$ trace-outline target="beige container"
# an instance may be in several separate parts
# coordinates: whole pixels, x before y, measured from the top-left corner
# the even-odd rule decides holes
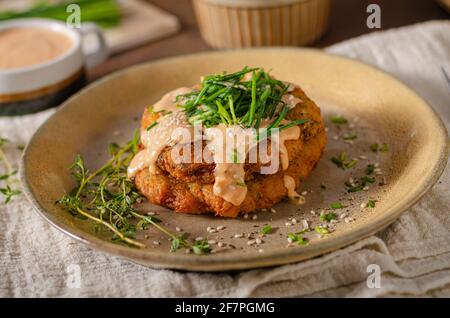
[[[331,2],[330,0],[193,0],[194,6],[201,33],[205,41],[211,46],[217,48],[236,48],[262,46],[294,46],[311,44],[320,38],[325,32],[327,28]]]

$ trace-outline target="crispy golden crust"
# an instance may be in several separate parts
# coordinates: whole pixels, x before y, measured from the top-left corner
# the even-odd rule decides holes
[[[150,202],[171,208],[178,212],[187,213],[201,213],[212,212],[218,215],[228,217],[235,217],[239,214],[265,208],[269,208],[287,196],[287,190],[284,185],[283,176],[288,175],[295,179],[297,187],[308,176],[318,163],[326,144],[326,136],[320,110],[313,101],[309,99],[301,89],[297,88],[292,93],[303,101],[290,111],[287,118],[291,120],[309,118],[311,122],[301,126],[301,137],[297,140],[290,140],[285,142],[289,156],[289,168],[271,175],[263,175],[258,173],[261,164],[245,164],[246,177],[245,177],[248,190],[246,198],[241,205],[236,206],[213,194],[214,174],[215,164],[206,163],[174,164],[170,156],[171,148],[164,149],[156,162],[160,173],[156,175],[151,174],[148,169],[143,169],[136,174],[135,181],[137,187],[147,198]],[[142,121],[142,127],[146,127],[158,118],[160,114],[145,110]]]

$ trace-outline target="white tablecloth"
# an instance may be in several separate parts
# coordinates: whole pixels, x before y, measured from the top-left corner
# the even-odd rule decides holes
[[[184,273],[168,270],[149,269],[93,250],[69,238],[50,226],[34,212],[32,206],[22,197],[18,197],[8,206],[0,205],[0,297],[57,297],[61,296],[128,297],[211,297],[356,296],[366,297],[411,295],[422,296],[450,296],[450,172],[447,168],[438,184],[417,204],[386,230],[343,249],[316,259],[270,269],[253,270],[232,274],[216,274]],[[415,89],[432,104],[449,128],[450,122],[450,90],[443,75],[442,66],[450,73],[450,21],[440,21],[421,24],[385,32],[374,33],[331,46],[327,51],[355,58],[377,66],[393,74]],[[35,130],[53,111],[47,111],[39,114],[21,117],[0,119],[0,135],[8,138],[13,142],[7,149],[7,155],[17,161],[19,152],[14,147],[27,142]],[[366,282],[368,274],[366,270],[368,264],[378,264],[382,271],[381,288],[368,288]],[[81,271],[81,288],[67,288],[67,269],[70,264],[78,264]]]

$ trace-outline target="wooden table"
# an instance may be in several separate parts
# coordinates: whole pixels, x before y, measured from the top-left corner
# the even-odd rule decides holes
[[[450,15],[440,7],[432,0],[332,0],[332,9],[329,30],[322,40],[313,46],[318,47],[324,47],[356,36],[375,31],[367,28],[366,23],[367,16],[366,9],[369,4],[376,3],[381,6],[381,11],[382,30],[435,19],[449,19]],[[211,50],[201,38],[196,23],[194,12],[190,0],[146,0],[179,17],[183,28],[178,34],[166,39],[146,45],[112,57],[108,61],[91,71],[89,75],[90,80],[96,79],[106,74],[131,65],[165,57],[202,51]]]

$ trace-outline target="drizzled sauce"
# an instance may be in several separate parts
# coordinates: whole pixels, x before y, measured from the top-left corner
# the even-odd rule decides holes
[[[133,178],[138,171],[147,168],[154,174],[158,173],[156,166],[156,160],[165,147],[193,141],[199,135],[206,140],[206,150],[212,153],[212,158],[216,166],[214,171],[215,179],[213,190],[214,194],[237,206],[243,202],[247,193],[247,187],[245,183],[245,175],[244,164],[250,150],[258,144],[251,137],[243,138],[241,136],[252,136],[252,130],[238,125],[228,126],[221,124],[214,127],[203,129],[203,133],[194,132],[194,126],[190,125],[187,116],[176,105],[176,96],[191,92],[193,88],[183,87],[165,94],[153,107],[154,111],[168,110],[173,112],[158,119],[158,124],[149,130],[141,129],[141,140],[146,148],[135,155],[128,169],[128,177]],[[279,132],[278,137],[271,140],[279,147],[279,157],[283,171],[287,169],[289,164],[289,159],[285,141],[298,139],[300,135],[300,129],[297,125]],[[295,192],[295,182],[292,177],[284,175],[284,184],[287,189],[289,198],[303,198]],[[176,128],[185,128],[189,131],[188,138],[173,138],[172,133]],[[290,94],[286,94],[283,99],[291,108],[302,101],[298,98]],[[264,119],[259,127],[265,128],[271,123]],[[278,158],[273,158],[275,154],[269,153],[267,161],[278,160]],[[271,173],[275,173],[280,169],[275,169]]]
[[[295,181],[292,177],[288,175],[284,175],[284,185],[288,191],[288,196],[291,201],[298,205],[304,204],[305,202],[305,198],[301,195],[296,192],[296,186]]]

